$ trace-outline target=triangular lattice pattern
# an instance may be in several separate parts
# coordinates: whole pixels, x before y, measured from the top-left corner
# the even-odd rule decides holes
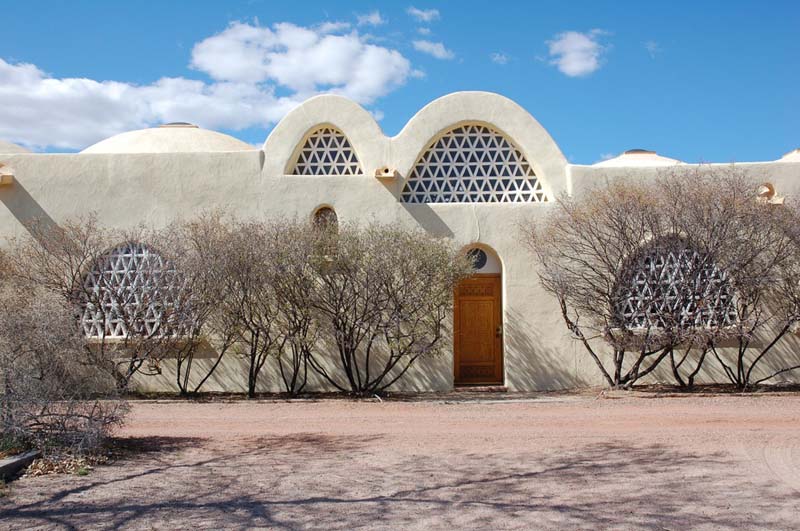
[[[435,142],[417,162],[412,170],[402,193],[402,201],[408,203],[491,203],[546,202],[547,198],[531,166],[521,152],[499,132],[482,125],[464,125],[450,131]]]
[[[103,257],[84,278],[81,308],[81,323],[86,337],[100,337],[121,338],[128,337],[131,333],[151,337],[173,331],[176,327],[167,322],[175,319],[174,309],[183,286],[173,266],[158,254],[139,243],[128,243],[114,249]]]
[[[670,241],[651,246],[628,264],[619,288],[617,315],[627,328],[664,328],[675,325],[680,329],[695,327],[713,328],[734,325],[737,318],[732,287],[727,275],[712,262],[679,240]]]
[[[359,175],[363,174],[360,163],[349,141],[343,133],[331,126],[319,129],[309,136],[302,148],[292,169],[291,174],[296,175],[334,176],[339,175]]]

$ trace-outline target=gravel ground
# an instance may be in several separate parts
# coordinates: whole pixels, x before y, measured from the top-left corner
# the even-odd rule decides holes
[[[8,529],[256,529],[469,529],[596,528],[649,529],[800,529],[800,395],[748,395],[663,397],[619,394],[600,398],[585,396],[541,396],[518,400],[480,400],[376,402],[329,400],[314,402],[135,402],[127,427],[119,433],[135,451],[112,465],[102,466],[83,477],[67,475],[18,479],[0,502],[0,527]]]

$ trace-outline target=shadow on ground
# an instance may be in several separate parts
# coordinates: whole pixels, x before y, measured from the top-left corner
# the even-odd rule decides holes
[[[410,529],[451,528],[535,527],[600,528],[795,528],[798,492],[788,492],[768,478],[753,477],[723,453],[689,454],[660,445],[632,446],[622,442],[587,445],[579,450],[534,455],[522,453],[507,454],[479,453],[430,456],[422,446],[417,454],[373,456],[377,448],[390,443],[379,438],[331,437],[309,434],[283,437],[275,436],[239,441],[240,452],[190,439],[131,439],[124,443],[132,450],[114,466],[100,467],[88,477],[31,478],[20,483],[11,497],[0,501],[2,524],[16,530],[37,527],[68,529],[210,528],[351,529],[360,527]]]

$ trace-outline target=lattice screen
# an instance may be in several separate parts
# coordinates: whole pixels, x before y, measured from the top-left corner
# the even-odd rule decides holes
[[[81,308],[81,321],[86,337],[104,337],[119,338],[128,337],[131,332],[151,336],[174,331],[175,326],[168,326],[168,314],[174,314],[173,309],[182,285],[173,266],[156,253],[139,243],[130,243],[115,248],[99,261],[85,277]]]
[[[295,175],[313,175],[317,176],[326,175],[332,176],[337,175],[359,175],[363,174],[362,168],[354,150],[345,135],[337,129],[330,127],[323,127],[308,137],[299,154],[290,174]]]
[[[499,132],[482,125],[466,125],[455,128],[436,141],[417,162],[410,174],[402,194],[402,201],[408,203],[483,203],[506,202],[545,202],[547,198],[532,168],[521,152]]]
[[[623,275],[624,279],[619,288],[620,300],[617,314],[628,328],[662,328],[674,324],[683,329],[694,327],[721,327],[733,325],[737,320],[733,290],[726,273],[678,240],[670,240],[651,246],[632,261]]]

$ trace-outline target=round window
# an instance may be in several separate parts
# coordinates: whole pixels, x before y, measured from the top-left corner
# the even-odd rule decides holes
[[[487,263],[488,258],[486,254],[483,250],[476,248],[469,250],[467,255],[471,260],[475,269],[479,270],[485,267]]]

